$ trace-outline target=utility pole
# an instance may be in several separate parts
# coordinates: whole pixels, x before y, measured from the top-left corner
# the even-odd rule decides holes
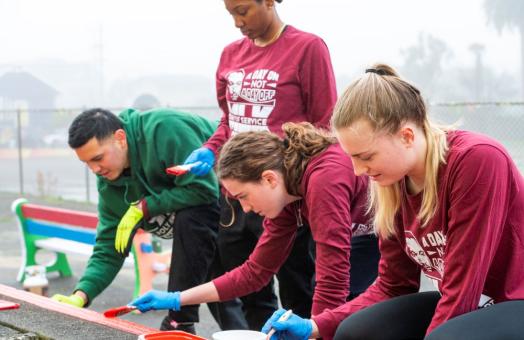
[[[18,109],[16,113],[17,119],[17,138],[18,154],[19,176],[19,191],[22,196],[24,193],[24,180],[23,173],[24,175],[23,166],[23,156],[22,133],[22,120],[21,116],[22,114],[21,109]]]
[[[104,70],[104,41],[103,23],[100,23],[98,30],[98,40],[95,45],[96,53],[97,76],[98,88],[98,97],[97,95],[98,106],[103,107],[105,104],[104,91],[105,93]]]
[[[485,99],[484,96],[484,87],[483,64],[482,60],[485,49],[484,45],[477,43],[475,43],[469,46],[470,51],[474,54],[475,58],[474,83],[474,91],[475,101],[479,102]]]
[[[520,22],[519,29],[519,30],[521,53],[520,57],[521,59],[520,66],[521,64],[521,85],[522,99],[524,102],[524,23]]]

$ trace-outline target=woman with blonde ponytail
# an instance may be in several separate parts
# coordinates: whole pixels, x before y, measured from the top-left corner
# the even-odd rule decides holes
[[[294,244],[298,230],[302,228],[310,228],[314,240],[316,253],[315,264],[315,286],[311,314],[316,315],[327,309],[336,308],[364,291],[376,278],[379,257],[377,240],[366,212],[368,178],[355,176],[351,162],[345,155],[335,138],[315,128],[309,123],[285,123],[283,127],[284,140],[269,132],[246,132],[235,135],[223,147],[218,162],[217,175],[230,197],[237,199],[245,212],[254,212],[264,217],[264,229],[258,243],[245,263],[213,281],[180,293],[175,299],[178,306],[217,301],[225,301],[251,293],[264,287],[286,261]],[[263,328],[266,333],[273,327],[277,328],[276,320],[285,312],[281,309],[275,312]],[[309,334],[312,330],[311,323],[293,314],[289,320],[303,320],[300,324],[301,332]],[[155,303],[154,299],[145,298],[138,305]]]
[[[374,214],[374,223],[380,238],[381,257],[378,277],[374,284],[357,298],[336,309],[313,316],[311,337],[340,340],[363,339],[424,339],[432,340],[455,339],[521,339],[524,333],[524,325],[521,320],[524,311],[524,178],[503,146],[491,138],[471,132],[441,128],[429,122],[423,98],[418,89],[398,76],[390,66],[377,64],[349,86],[337,103],[332,120],[332,126],[341,145],[352,161],[356,174],[368,176],[371,180],[370,209]],[[419,292],[421,272],[435,283],[437,291]]]

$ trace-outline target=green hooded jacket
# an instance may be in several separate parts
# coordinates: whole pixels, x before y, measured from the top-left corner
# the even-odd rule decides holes
[[[149,217],[175,212],[184,208],[218,202],[218,183],[214,171],[203,177],[188,174],[181,176],[173,176],[166,174],[165,169],[170,166],[182,164],[193,150],[200,147],[213,133],[216,128],[215,124],[202,117],[169,109],[155,109],[142,112],[129,108],[119,114],[127,137],[130,171],[124,173],[118,179],[111,181],[97,175],[97,186],[99,194],[98,212],[99,216],[96,240],[93,253],[89,260],[84,274],[79,281],[75,289],[86,293],[90,302],[106,288],[113,280],[123,264],[125,257],[115,250],[115,237],[118,224],[132,202],[145,199]],[[143,219],[138,225],[147,231],[154,228]],[[130,239],[128,248],[132,244]]]

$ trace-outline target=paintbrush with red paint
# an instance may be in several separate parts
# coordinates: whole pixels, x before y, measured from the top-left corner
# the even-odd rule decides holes
[[[166,171],[166,173],[172,175],[177,176],[185,174],[190,171],[192,167],[196,165],[196,163],[189,163],[191,164],[179,165],[167,168]]]
[[[4,300],[0,300],[0,310],[3,310],[16,309],[20,307],[20,304]]]
[[[107,311],[104,311],[103,315],[108,318],[113,318],[122,315],[126,314],[133,311],[137,309],[137,307],[133,306],[120,306],[122,307],[118,307],[106,310]]]

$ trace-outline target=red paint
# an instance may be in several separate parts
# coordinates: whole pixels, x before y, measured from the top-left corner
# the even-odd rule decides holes
[[[28,203],[22,205],[22,211],[25,218],[34,219],[40,219],[57,223],[96,229],[98,222],[97,214],[93,213],[83,212],[66,209],[46,207]]]
[[[133,311],[137,309],[136,307],[132,306],[120,306],[122,307],[118,307],[106,310],[103,314],[105,317],[112,318],[122,315],[126,314]]]
[[[205,340],[207,339],[192,334],[181,331],[162,331],[160,332],[151,333],[142,335],[137,339],[142,340]]]

